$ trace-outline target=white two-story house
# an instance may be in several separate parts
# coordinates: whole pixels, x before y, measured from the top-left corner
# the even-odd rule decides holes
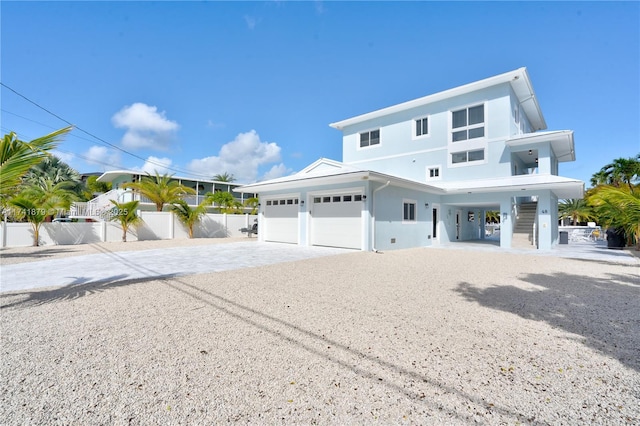
[[[582,181],[558,176],[558,163],[575,160],[573,132],[568,130],[546,131],[546,124],[526,69],[521,69],[330,124],[343,133],[343,162],[320,159],[294,175],[238,187],[239,192],[258,193],[260,199],[259,222],[260,240],[371,250],[415,247],[485,238],[485,212],[500,211],[500,246],[549,249],[558,243],[558,199],[583,197],[584,185]]]

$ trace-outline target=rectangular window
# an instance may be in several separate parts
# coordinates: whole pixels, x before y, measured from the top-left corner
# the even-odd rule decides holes
[[[270,200],[269,199],[266,203],[267,207],[268,206],[272,205],[272,201]]]
[[[325,203],[329,203],[331,201],[331,197],[327,196],[323,197],[323,202]]]
[[[333,202],[341,202],[341,196],[333,196]]]
[[[352,196],[350,195],[347,195],[343,196],[343,201],[346,202],[351,202],[352,200]]]
[[[287,200],[279,200],[279,204],[281,205],[285,205],[286,201]]]
[[[484,148],[479,150],[467,151],[452,153],[452,164],[468,162],[480,161],[484,160]]]
[[[354,195],[354,201],[362,201],[362,195]]]
[[[370,131],[361,133],[360,134],[360,147],[364,147],[376,145],[380,143],[380,129]]]
[[[286,200],[288,205],[293,205],[293,199],[289,199],[287,200]]]
[[[416,202],[406,202],[406,200],[403,204],[403,221],[416,221]]]
[[[471,107],[452,112],[452,142],[460,141],[484,137],[485,133],[484,128],[485,119],[484,112],[484,105],[479,105],[477,106]]]
[[[422,118],[414,120],[415,128],[415,136],[417,137],[421,136],[428,135],[428,117],[424,117],[426,118]]]
[[[429,176],[430,178],[434,178],[439,177],[439,168],[429,168]]]
[[[314,197],[313,202],[315,203],[319,203],[321,202],[321,198],[319,197]]]

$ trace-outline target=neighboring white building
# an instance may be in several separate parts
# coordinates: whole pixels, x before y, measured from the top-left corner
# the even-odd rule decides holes
[[[546,124],[526,69],[521,69],[330,124],[343,133],[343,162],[321,159],[294,175],[238,187],[237,192],[258,193],[260,198],[259,227],[261,240],[268,241],[374,250],[428,246],[444,242],[465,241],[484,238],[485,211],[501,211],[500,247],[525,246],[549,249],[558,242],[558,199],[583,197],[584,182],[558,176],[559,162],[575,161],[573,131],[545,131]]]
[[[138,181],[142,178],[150,175],[142,172],[123,170],[105,172],[97,178],[97,182],[108,182],[112,184],[112,190],[87,202],[77,202],[72,205],[69,217],[74,218],[89,218],[97,220],[103,220],[103,214],[113,208],[112,200],[119,202],[126,202],[136,200],[140,201],[139,208],[143,211],[156,211],[156,206],[144,197],[128,189],[123,188],[124,184]],[[182,198],[193,208],[203,202],[207,193],[221,191],[230,192],[236,200],[241,202],[256,195],[237,192],[236,188],[243,185],[235,182],[225,182],[210,180],[196,180],[172,175],[172,179],[195,191],[195,195],[187,195]]]

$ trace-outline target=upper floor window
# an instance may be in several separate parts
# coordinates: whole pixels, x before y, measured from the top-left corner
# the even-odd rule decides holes
[[[429,122],[428,117],[424,117],[422,118],[414,119],[414,137],[418,137],[425,136],[429,134]]]
[[[365,147],[380,144],[380,129],[370,131],[361,133],[360,134],[360,147]]]
[[[452,141],[454,142],[466,140],[483,137],[485,136],[484,127],[485,120],[484,113],[484,105],[479,105],[455,111],[452,112]]]
[[[479,161],[484,160],[484,148],[479,150],[467,151],[452,153],[452,164],[461,163]]]
[[[430,167],[428,168],[429,178],[431,179],[435,179],[440,177],[440,168],[438,167]]]

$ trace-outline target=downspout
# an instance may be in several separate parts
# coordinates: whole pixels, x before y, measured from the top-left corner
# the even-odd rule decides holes
[[[385,188],[390,185],[390,181],[387,181],[384,185],[380,187],[373,190],[372,195],[371,207],[372,215],[372,239],[373,251],[376,253],[380,252],[375,248],[375,231],[376,227],[375,214],[375,193]]]

